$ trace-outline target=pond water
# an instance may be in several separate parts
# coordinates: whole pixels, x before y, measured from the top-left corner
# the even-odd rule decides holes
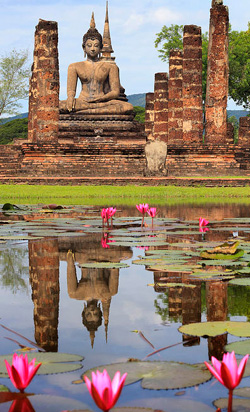
[[[84,372],[96,367],[101,370],[108,365],[118,363],[117,369],[131,371],[131,383],[125,386],[117,405],[117,409],[130,411],[140,408],[166,411],[215,411],[218,399],[227,397],[227,389],[208,375],[203,363],[214,356],[221,360],[225,346],[237,341],[248,340],[249,335],[232,331],[209,338],[209,331],[200,336],[179,332],[181,326],[199,322],[228,321],[245,322],[247,331],[250,312],[250,286],[231,283],[231,280],[250,278],[250,211],[248,205],[232,204],[183,205],[160,207],[152,228],[151,218],[146,218],[146,227],[141,228],[141,216],[135,207],[119,207],[114,218],[112,227],[102,227],[99,207],[66,207],[61,210],[49,210],[38,205],[0,214],[0,355],[7,356],[19,351],[21,346],[36,349],[28,353],[44,356],[42,351],[78,355],[62,365],[50,363],[50,374],[38,374],[27,389],[29,403],[24,411],[98,410],[91,398],[83,381]],[[224,261],[201,259],[201,250],[209,250],[227,241],[231,245],[238,240],[237,250],[244,250],[244,256]],[[14,395],[7,399],[0,391],[0,411],[21,411],[22,401],[15,401]],[[250,411],[250,398],[235,395],[235,410]],[[2,357],[0,361],[0,384],[17,393],[6,375]],[[200,232],[198,222],[199,216],[209,220],[208,231]],[[250,388],[250,366],[240,386]],[[190,365],[201,364],[197,378],[191,379],[195,374]],[[61,362],[52,355],[51,362]]]

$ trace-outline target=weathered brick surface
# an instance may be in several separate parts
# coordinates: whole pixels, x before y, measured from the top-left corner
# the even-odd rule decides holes
[[[206,105],[206,136],[205,138],[207,142],[224,143],[227,138],[227,114],[226,110],[227,106],[228,90],[228,76],[229,72],[228,59],[228,31],[229,23],[228,8],[222,4],[218,4],[214,1],[210,10],[210,21],[209,36],[208,55],[207,78]]]
[[[58,31],[56,22],[40,20],[36,27],[35,36],[34,59],[32,67],[32,75],[30,80],[29,103],[29,111],[28,138],[30,142],[57,142],[58,134],[59,106],[59,75],[58,52],[57,48],[58,42]]]
[[[168,73],[155,73],[154,97],[154,138],[167,142],[168,140]]]
[[[145,114],[145,132],[147,136],[153,136],[154,122],[154,93],[147,93],[146,95]]]
[[[183,106],[182,97],[183,79],[182,75],[183,69],[183,54],[181,50],[171,50],[169,60],[169,88],[168,111],[168,143],[178,145],[182,143],[183,135]],[[179,103],[178,107],[176,107],[176,101],[180,102]]]
[[[203,123],[202,92],[202,63],[201,52],[202,48],[201,35],[201,28],[194,25],[184,25],[183,48],[183,126],[183,141],[187,143],[202,143]],[[190,112],[194,112],[195,116],[190,116]]]
[[[250,143],[250,117],[241,117],[239,120],[239,130],[238,143],[239,145],[249,147]]]

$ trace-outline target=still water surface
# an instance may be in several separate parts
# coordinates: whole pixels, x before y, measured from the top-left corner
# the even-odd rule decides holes
[[[60,411],[64,409],[86,409],[98,411],[88,393],[85,384],[81,382],[82,374],[91,368],[134,359],[142,360],[154,350],[146,340],[157,349],[181,343],[149,357],[148,361],[173,361],[193,364],[206,362],[211,356],[221,357],[224,345],[239,339],[231,335],[224,335],[217,338],[197,338],[190,341],[177,330],[183,324],[211,320],[239,320],[247,321],[250,314],[250,287],[230,286],[226,281],[194,282],[194,289],[178,287],[167,288],[161,285],[167,278],[174,282],[183,282],[186,278],[184,273],[159,272],[147,270],[144,265],[136,265],[131,262],[145,255],[145,250],[165,249],[169,246],[132,247],[115,245],[109,242],[109,247],[104,247],[101,224],[94,231],[74,236],[66,235],[42,237],[38,239],[20,240],[3,240],[0,252],[0,323],[29,339],[48,351],[83,355],[82,369],[65,373],[36,376],[26,391],[37,395],[29,399],[35,411]],[[166,237],[169,243],[188,241],[205,243],[214,240],[219,244],[232,237],[233,230],[240,230],[234,218],[246,218],[240,233],[244,240],[250,240],[250,206],[238,205],[210,205],[200,206],[183,204],[175,207],[160,207],[157,218],[171,217],[174,222],[192,222],[189,234],[174,234],[176,228]],[[164,390],[142,389],[140,381],[124,388],[117,407],[144,407],[166,411],[214,411],[213,403],[216,399],[227,396],[227,390],[213,379],[203,384],[184,389]],[[32,346],[16,335],[0,327],[0,355],[12,354],[19,349],[18,343]],[[116,218],[138,216],[137,221],[131,221],[131,227],[140,233],[140,216],[136,209],[131,207],[120,207]],[[81,264],[96,261],[119,262],[129,264],[127,268],[80,268]],[[210,230],[206,233],[199,233],[198,220],[200,216],[212,221]],[[17,214],[1,215],[1,221],[18,220]],[[12,402],[0,403],[0,411],[10,411]],[[15,391],[9,379],[1,378],[0,383]],[[92,211],[92,219],[100,219],[100,213]],[[250,386],[250,379],[245,377],[243,386]],[[6,230],[7,223],[1,225],[0,232]],[[147,220],[148,228],[142,230],[149,231],[151,220]],[[134,331],[141,331],[145,339]],[[79,227],[83,232],[85,227]]]

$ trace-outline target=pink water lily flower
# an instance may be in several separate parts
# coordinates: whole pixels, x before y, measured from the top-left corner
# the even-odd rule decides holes
[[[27,354],[18,356],[15,352],[14,354],[11,366],[5,359],[5,362],[8,374],[14,386],[19,390],[23,392],[25,388],[29,385],[34,376],[40,367],[42,363],[40,363],[35,366],[35,357],[29,364]]]
[[[108,210],[109,217],[113,218],[112,217],[116,212],[116,208],[110,207],[109,206]]]
[[[249,355],[247,354],[241,361],[238,367],[234,351],[231,353],[227,353],[223,355],[222,362],[218,361],[214,356],[211,359],[213,367],[207,361],[205,364],[209,370],[219,382],[229,389],[228,412],[232,412],[232,395],[233,391],[239,384],[243,376],[245,368]]]
[[[147,214],[148,213],[150,217],[154,218],[156,215],[156,207],[151,207],[151,208],[147,210]]]
[[[142,213],[142,218],[141,227],[143,227],[144,222],[144,218],[145,214],[149,208],[149,205],[147,204],[138,204],[140,205],[136,205],[137,210],[141,213]]]
[[[87,376],[84,376],[84,380],[91,395],[96,404],[102,411],[107,412],[112,408],[113,408],[117,401],[120,395],[126,379],[127,373],[120,377],[120,373],[121,372],[117,371],[112,381],[111,380],[106,370],[104,368],[103,373],[97,370],[96,373],[92,372],[92,383]]]
[[[136,205],[136,207],[140,213],[142,213],[144,216],[145,214],[149,208],[149,205],[147,204],[138,204],[140,205]]]
[[[209,221],[205,219],[200,217],[199,220],[199,225],[200,227],[205,226],[210,223],[209,222]]]

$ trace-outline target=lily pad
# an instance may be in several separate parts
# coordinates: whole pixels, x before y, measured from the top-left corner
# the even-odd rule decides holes
[[[233,350],[236,354],[243,355],[250,354],[250,339],[246,339],[248,340],[244,340],[233,342],[225,346],[225,350],[228,352],[232,352]]]
[[[170,288],[175,287],[180,287],[184,288],[182,287],[192,288],[196,288],[196,285],[181,283],[165,283],[157,282],[154,284],[149,284],[146,286],[154,286],[156,285],[160,287],[166,287]]]
[[[209,253],[206,251],[201,252],[200,255],[202,258],[215,260],[234,260],[238,259],[244,255],[244,250],[242,249],[237,249],[235,253],[233,254],[214,253]]]
[[[242,399],[233,397],[233,412],[250,412],[250,404],[249,399]],[[220,398],[214,402],[214,406],[217,408],[224,409],[226,409],[228,404],[228,398]]]
[[[229,284],[232,284],[242,286],[250,286],[250,278],[235,278],[231,280],[230,279]]]
[[[242,387],[240,388],[236,388],[234,391],[234,395],[247,398],[250,398],[250,387]]]
[[[216,321],[212,322],[206,322],[194,323],[181,326],[178,330],[182,333],[192,336],[208,337],[213,337],[227,333],[229,333],[232,335],[240,337],[250,337],[250,322],[223,321]]]
[[[125,263],[113,262],[93,262],[89,263],[83,263],[78,265],[79,267],[84,268],[128,268],[129,266],[129,265]]]
[[[43,362],[37,373],[43,375],[60,373],[74,371],[82,368],[82,364],[78,363],[72,363],[75,362],[83,361],[83,357],[78,355],[62,353],[47,352],[31,353],[27,353],[29,362],[34,358],[36,359],[36,363]],[[6,359],[11,365],[13,356],[11,355],[0,355],[0,377],[8,377],[4,360]]]
[[[91,377],[91,372],[93,371],[106,369],[112,378],[118,369],[122,374],[126,372],[128,373],[125,383],[127,385],[141,380],[141,384],[142,388],[159,390],[160,389],[176,389],[189,387],[198,385],[207,381],[211,378],[211,374],[203,364],[192,365],[183,363],[161,361],[163,362],[153,361],[155,362],[143,361],[137,361],[133,362],[129,362],[106,365],[91,369],[85,372],[84,375]]]

